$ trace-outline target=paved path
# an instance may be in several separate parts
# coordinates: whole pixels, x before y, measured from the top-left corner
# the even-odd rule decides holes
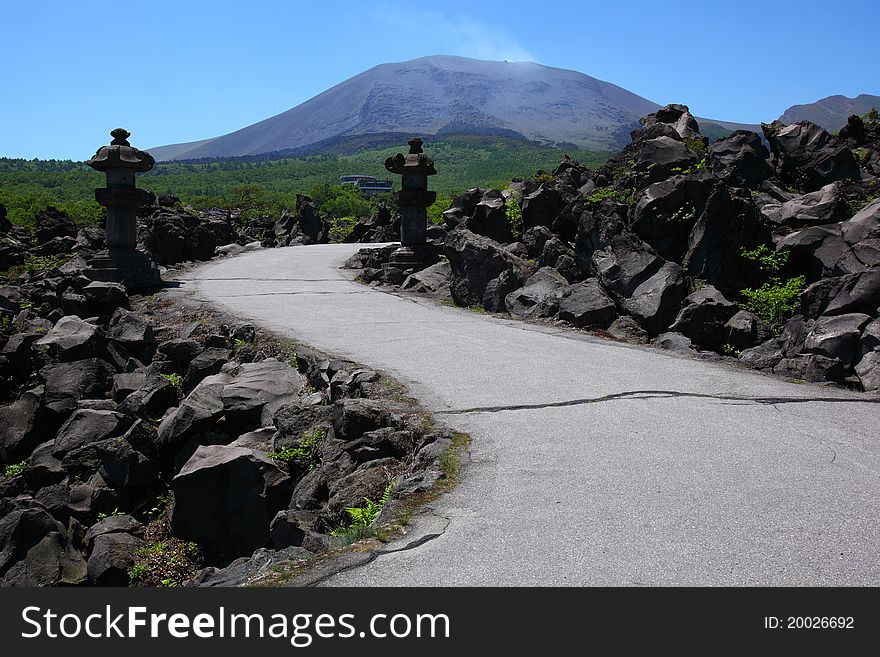
[[[651,350],[597,340],[572,332],[506,320],[373,290],[351,281],[338,267],[357,245],[332,245],[264,250],[197,268],[186,285],[232,312],[324,350],[382,370],[408,385],[414,395],[444,423],[472,434],[471,455],[458,488],[435,503],[434,513],[446,528],[442,535],[414,549],[383,555],[367,565],[335,575],[324,585],[880,585],[880,410],[877,398],[807,385],[797,385],[725,365],[700,362]]]

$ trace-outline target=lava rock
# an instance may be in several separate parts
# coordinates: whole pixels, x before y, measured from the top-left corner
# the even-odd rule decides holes
[[[222,398],[222,392],[231,379],[227,374],[217,374],[204,378],[177,408],[164,417],[158,428],[158,436],[160,444],[172,446],[181,444],[185,439],[211,428],[224,413],[224,404]]]
[[[87,563],[87,572],[89,580],[96,586],[128,586],[130,582],[129,573],[137,558],[137,552],[146,545],[143,540],[126,533],[115,532],[100,535],[95,538],[93,547]]]
[[[736,186],[743,185],[750,188],[756,188],[765,180],[771,177],[773,172],[767,161],[769,153],[757,134],[751,131],[737,130],[730,135],[716,141],[710,146],[708,156],[708,167],[716,175]]]
[[[40,421],[40,414],[42,407],[42,397],[39,390],[33,390],[22,393],[14,402],[0,407],[0,462],[9,464],[18,462],[27,457],[31,451],[41,440],[43,436],[43,428]]]
[[[271,422],[277,410],[296,399],[303,387],[303,381],[298,372],[287,364],[270,359],[260,362],[245,363],[239,366],[237,372],[231,381],[224,387],[221,396],[225,413],[230,417],[245,417],[262,416],[261,424],[265,425]]]
[[[272,461],[256,452],[238,447],[214,445],[199,447],[173,480],[174,502],[170,516],[170,525],[175,535],[183,539],[197,542],[202,546],[207,560],[212,563],[226,563],[238,557],[251,555],[256,549],[270,544],[270,525],[278,511],[286,507],[291,494],[291,480]]]
[[[45,382],[45,392],[44,405],[47,411],[59,422],[67,418],[77,407],[77,402],[82,399],[105,399],[112,386],[115,369],[104,360],[93,358],[75,361],[48,365],[40,370],[40,376]]]
[[[0,518],[0,586],[49,586],[82,584],[87,578],[87,565],[79,553],[70,543],[65,527],[45,510],[37,507],[14,509]]]
[[[559,319],[566,321],[578,327],[593,327],[607,328],[617,317],[616,307],[613,301],[602,288],[597,279],[591,278],[584,281],[564,288],[559,295]]]
[[[146,348],[156,343],[152,327],[135,313],[120,308],[114,312],[109,323],[108,336],[111,340],[136,353],[140,353]]]
[[[499,243],[465,229],[460,228],[448,233],[445,248],[451,269],[450,288],[453,300],[459,305],[469,306],[481,304],[488,283],[506,270],[514,270],[519,278],[523,279],[530,268],[526,262],[504,250]]]
[[[228,362],[232,352],[228,349],[216,347],[210,347],[194,358],[189,364],[183,382],[183,388],[186,390],[191,390],[201,381],[206,377],[213,375],[218,374],[223,366]]]
[[[681,333],[686,336],[696,344],[700,349],[717,350],[725,343],[726,336],[725,325],[733,317],[737,310],[736,305],[728,300],[716,289],[710,284],[688,296],[685,300],[685,304],[669,331]]]
[[[870,316],[858,313],[850,313],[839,315],[819,318],[815,323],[806,338],[804,344],[804,351],[818,354],[836,359],[845,365],[852,365],[860,355],[858,345],[863,329],[871,320]]]
[[[52,358],[62,362],[69,362],[99,355],[104,339],[99,327],[83,320],[79,316],[69,315],[61,318],[49,332],[34,343],[36,349],[47,351]]]
[[[543,267],[527,279],[523,287],[508,294],[505,300],[505,306],[508,312],[515,317],[524,318],[551,317],[558,311],[558,294],[568,285],[568,281],[554,269],[550,267]]]

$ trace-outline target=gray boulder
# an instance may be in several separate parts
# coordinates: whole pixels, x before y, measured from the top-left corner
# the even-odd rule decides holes
[[[109,324],[108,337],[113,341],[136,353],[140,353],[147,347],[156,343],[152,327],[135,313],[119,308],[113,314]]]
[[[158,437],[160,444],[172,446],[181,444],[185,439],[211,428],[224,413],[224,406],[222,395],[224,389],[231,379],[227,374],[217,374],[203,379],[184,400],[178,407],[164,417],[158,428]]]
[[[125,286],[119,283],[103,281],[94,281],[86,285],[82,290],[83,296],[97,308],[101,314],[111,314],[118,308],[129,308],[129,300]]]
[[[670,331],[657,336],[652,342],[665,350],[681,353],[695,353],[696,350],[690,338],[678,332]]]
[[[769,153],[755,132],[743,130],[738,130],[730,135],[714,142],[709,148],[708,161],[709,169],[715,174],[736,186],[742,185],[752,188],[758,187],[763,181],[771,177],[773,172],[767,161]]]
[[[66,471],[96,471],[98,463],[97,449],[100,442],[106,439],[123,434],[130,424],[130,418],[113,411],[80,409],[74,412],[62,426],[56,435],[52,452],[53,456],[61,461]]]
[[[801,228],[838,222],[845,219],[850,215],[846,200],[837,183],[831,183],[814,192],[808,193],[790,200],[777,206],[764,206],[761,211],[766,217],[775,223],[784,225],[793,228]]]
[[[67,536],[66,528],[45,510],[37,507],[14,509],[0,518],[0,586],[25,586],[30,587],[68,585],[80,585],[86,580],[87,572],[86,564],[79,552],[73,548]]]
[[[80,399],[98,399],[105,398],[112,388],[115,369],[103,359],[91,358],[70,362],[65,362],[46,366],[40,370],[40,376],[45,382],[45,395],[44,404],[47,411],[58,421],[62,421],[75,410]]]
[[[459,228],[449,233],[446,239],[445,250],[451,267],[450,288],[453,299],[457,305],[470,306],[481,304],[487,285],[504,271],[513,270],[519,279],[524,279],[531,268],[525,261],[509,253],[498,243],[488,238],[477,235],[468,230]]]
[[[488,190],[474,208],[472,215],[464,222],[467,229],[477,234],[482,235],[501,243],[508,243],[513,241],[513,236],[510,224],[506,212],[506,202],[500,190]]]
[[[0,463],[16,463],[27,457],[31,450],[39,444],[44,437],[39,417],[42,407],[42,397],[40,389],[23,392],[14,402],[0,407]]]
[[[762,130],[770,145],[777,174],[786,183],[801,185],[806,184],[809,191],[814,191],[832,182],[843,180],[860,180],[860,174],[858,165],[851,151],[822,128],[808,121],[803,121],[787,126],[775,120],[771,125],[762,124]]]
[[[448,280],[451,273],[451,268],[448,262],[441,261],[421,271],[415,272],[407,277],[402,284],[402,289],[418,293],[436,293],[448,288]]]
[[[232,352],[228,349],[217,347],[210,347],[195,357],[188,365],[183,381],[183,386],[184,390],[191,390],[201,381],[206,377],[213,375],[218,374],[223,366],[229,361]]]
[[[100,535],[95,538],[93,547],[87,563],[87,572],[89,580],[96,586],[128,586],[130,582],[129,573],[137,558],[138,551],[146,545],[143,540],[126,533],[114,532]]]
[[[667,259],[681,260],[688,248],[688,239],[707,195],[713,184],[711,177],[706,173],[687,175],[678,175],[646,187],[639,195],[632,213],[631,229],[643,240],[652,246],[658,254]]]
[[[279,510],[286,508],[291,495],[290,478],[270,460],[258,452],[238,447],[213,445],[199,447],[173,480],[174,502],[170,516],[171,529],[177,537],[199,543],[203,548],[207,560],[212,563],[227,563],[233,559],[251,554],[257,549],[270,544],[270,524]]]
[[[522,197],[521,202],[523,230],[527,231],[538,226],[550,227],[561,212],[564,206],[562,198],[558,191],[552,188],[546,183],[542,183],[538,188]]]
[[[587,327],[592,326],[607,328],[617,317],[616,307],[613,301],[602,288],[597,279],[591,278],[565,288],[559,293],[559,319],[566,321],[578,327]]]
[[[158,345],[157,351],[169,360],[173,361],[183,366],[187,366],[195,357],[203,351],[203,348],[198,341],[192,339],[178,338],[174,338],[163,342]]]
[[[725,325],[733,317],[737,310],[736,304],[729,301],[716,289],[712,285],[708,285],[688,296],[685,300],[685,304],[669,330],[680,333],[690,338],[700,349],[717,350],[725,343],[726,336]]]
[[[628,314],[632,315],[649,334],[656,336],[664,331],[674,322],[686,290],[681,267],[675,263],[663,260],[648,246],[632,235],[623,234],[614,238],[607,249],[594,253],[593,260],[601,284]]]
[[[223,389],[221,396],[225,413],[232,418],[248,418],[261,417],[260,425],[270,424],[277,410],[296,399],[303,387],[303,380],[297,370],[284,363],[271,359],[260,362],[245,363],[239,366],[234,376]]]
[[[850,313],[834,316],[820,317],[815,323],[805,339],[804,350],[831,358],[835,358],[845,365],[852,365],[860,355],[858,347],[863,328],[871,321],[871,317],[867,315],[858,313]]]
[[[769,331],[757,315],[748,311],[740,310],[733,315],[724,325],[725,341],[734,348],[741,351],[752,347],[758,343],[764,341],[769,338]]]
[[[841,382],[845,374],[844,366],[839,360],[819,354],[800,354],[795,356],[781,359],[774,367],[773,371],[776,375],[815,383],[830,382]]]
[[[335,435],[345,440],[354,440],[363,434],[380,428],[388,423],[388,412],[380,402],[362,398],[344,399],[335,403],[332,413],[332,422]]]
[[[855,370],[865,391],[872,392],[880,391],[880,350],[875,350],[864,355],[855,366]]]
[[[142,538],[144,533],[144,528],[142,524],[133,517],[129,515],[111,515],[98,521],[87,530],[84,538],[84,542],[88,552],[91,552],[95,539],[103,535],[118,533],[130,534]]]
[[[74,315],[67,315],[58,320],[53,328],[44,336],[33,344],[36,349],[46,351],[50,356],[58,361],[65,362],[73,361],[91,357],[98,355],[104,339],[99,327],[89,323]]]
[[[508,312],[515,317],[525,318],[550,317],[557,313],[558,307],[558,294],[568,285],[568,281],[554,269],[549,267],[543,267],[527,279],[523,287],[508,294],[505,300],[505,306]]]

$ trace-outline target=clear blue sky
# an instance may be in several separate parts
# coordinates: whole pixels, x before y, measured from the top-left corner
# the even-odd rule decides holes
[[[867,0],[840,2],[692,2],[570,1],[438,2],[304,2],[297,0],[203,1],[5,0],[0,11],[0,54],[0,156],[84,159],[109,138],[108,131],[119,125],[133,131],[132,144],[143,148],[221,135],[277,114],[376,64],[434,54],[452,54],[489,59],[528,60],[578,71],[614,83],[658,103],[685,102],[698,115],[741,122],[771,121],[792,104],[810,102],[832,94],[880,93],[879,1]]]

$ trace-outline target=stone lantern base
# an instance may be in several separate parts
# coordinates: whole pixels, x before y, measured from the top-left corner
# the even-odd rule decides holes
[[[84,272],[85,276],[93,281],[117,282],[123,284],[129,292],[138,293],[144,293],[153,291],[161,286],[162,282],[158,267],[148,254],[132,249],[112,249],[98,255],[88,262],[88,267]]]
[[[391,255],[389,259],[388,265],[402,270],[419,271],[427,267],[430,263],[431,255],[426,245],[410,245],[397,248]]]

